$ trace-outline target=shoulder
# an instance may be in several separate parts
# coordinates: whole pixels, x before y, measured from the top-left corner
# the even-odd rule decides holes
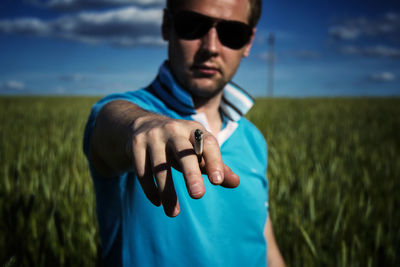
[[[92,112],[93,112],[97,113],[103,106],[110,102],[118,100],[123,100],[131,102],[145,109],[148,109],[148,107],[153,105],[153,103],[157,101],[157,98],[151,94],[148,90],[144,89],[140,89],[135,91],[130,91],[122,93],[116,93],[108,95],[99,100],[92,108]]]

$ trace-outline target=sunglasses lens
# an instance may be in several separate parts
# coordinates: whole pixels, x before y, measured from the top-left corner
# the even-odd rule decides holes
[[[173,15],[174,25],[175,31],[179,38],[187,40],[194,40],[203,37],[211,28],[216,20],[198,13],[189,11],[182,11]],[[240,49],[249,42],[252,34],[252,28],[248,25],[244,23],[236,21],[232,21],[220,20],[216,25],[219,40],[223,45],[232,49]]]
[[[178,12],[174,17],[174,27],[177,34],[180,38],[188,40],[192,40],[200,38],[206,34],[212,26],[213,21],[206,17],[196,13],[192,12]]]
[[[223,45],[228,47],[232,49],[240,49],[249,42],[252,34],[252,28],[244,23],[232,21],[221,21],[217,26],[217,28],[219,39]]]

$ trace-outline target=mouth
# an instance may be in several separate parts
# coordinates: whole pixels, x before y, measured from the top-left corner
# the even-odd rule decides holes
[[[203,64],[196,64],[192,66],[192,69],[195,74],[195,75],[203,77],[211,77],[216,75],[221,72],[220,68],[217,67],[213,65]]]

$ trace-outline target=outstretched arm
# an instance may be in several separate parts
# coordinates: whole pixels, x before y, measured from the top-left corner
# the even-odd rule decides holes
[[[272,223],[269,216],[268,216],[264,231],[264,234],[267,241],[268,249],[267,254],[267,258],[268,266],[271,267],[285,267],[285,263],[281,254],[278,246],[275,239],[273,231]]]
[[[235,174],[223,163],[218,143],[216,139],[211,133],[207,132],[201,124],[193,121],[178,120],[146,111],[131,102],[120,100],[116,100],[105,105],[98,114],[91,138],[90,153],[93,166],[100,174],[106,177],[112,177],[127,171],[132,170],[136,172],[139,181],[147,197],[153,204],[158,206],[162,204],[165,212],[169,216],[173,217],[178,215],[180,210],[173,182],[170,168],[173,167],[183,173],[188,191],[192,198],[201,198],[204,194],[204,184],[201,173],[207,174],[211,183],[228,187],[236,187],[239,183],[239,177]],[[195,129],[201,129],[204,134],[204,141],[203,156],[200,164],[193,150],[194,134]]]

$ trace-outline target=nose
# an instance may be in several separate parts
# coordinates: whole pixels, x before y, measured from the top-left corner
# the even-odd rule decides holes
[[[218,38],[218,34],[216,29],[215,27],[211,27],[207,34],[202,37],[201,42],[202,42],[201,45],[202,50],[207,51],[212,54],[218,54],[219,49],[221,45]]]

